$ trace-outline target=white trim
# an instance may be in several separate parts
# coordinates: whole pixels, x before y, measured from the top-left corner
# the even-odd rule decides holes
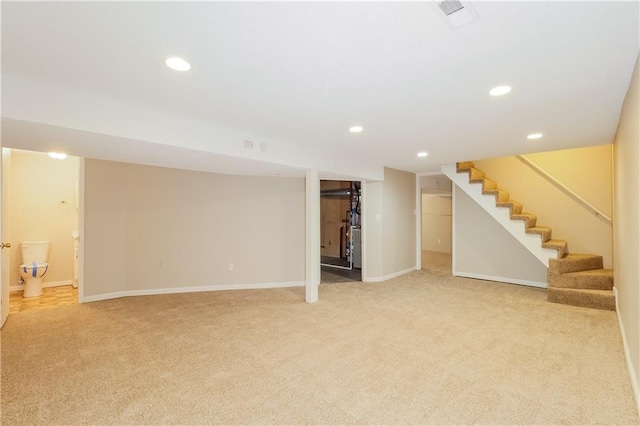
[[[200,292],[235,290],[264,289],[268,289],[292,287],[304,287],[306,283],[303,281],[297,281],[293,282],[271,283],[258,283],[236,284],[200,286],[186,287],[179,287],[152,289],[130,290],[84,297],[82,302],[92,302],[117,298],[133,296],[140,296]]]
[[[81,156],[78,174],[78,196],[79,200],[78,211],[78,254],[78,274],[77,278],[78,292],[78,297],[79,303],[82,303],[84,299],[84,273],[85,269],[84,264],[85,254],[85,235],[84,231],[85,217],[85,197],[86,193],[85,182],[86,159]]]
[[[42,284],[42,288],[56,287],[61,286],[72,285],[73,281],[74,280],[66,280],[62,281],[52,282],[47,282]],[[16,285],[10,286],[10,291],[23,291],[25,286],[24,284],[18,284],[20,285]]]
[[[456,249],[456,235],[457,223],[456,221],[457,217],[456,212],[457,192],[456,185],[452,183],[452,227],[451,231],[452,235],[451,234],[452,242],[452,259],[451,272],[453,276],[456,269],[456,260],[457,256]]]
[[[478,183],[470,183],[468,173],[457,173],[456,163],[451,165],[443,165],[442,170],[452,181],[456,186],[468,195],[491,216],[506,230],[542,263],[548,268],[550,259],[557,257],[557,250],[542,248],[540,235],[526,233],[525,222],[516,220],[511,220],[509,208],[500,208],[496,206],[496,199],[494,195],[483,193],[482,185]]]
[[[633,364],[631,360],[630,351],[626,337],[625,330],[620,314],[620,310],[618,302],[618,295],[616,287],[614,285],[613,290],[615,299],[616,313],[618,321],[618,324],[622,340],[627,369],[633,393],[634,399],[638,413],[639,418],[640,416],[640,387]]]
[[[320,201],[320,183],[318,171],[312,170],[307,170],[305,177],[305,257],[306,261],[305,268],[306,292],[305,299],[307,303],[314,303],[318,301],[318,288],[321,278],[321,252],[320,248],[321,244],[321,232],[320,228],[321,224]]]
[[[416,218],[416,270],[420,270],[422,267],[422,200],[422,194],[421,187],[420,176],[416,174],[416,203],[414,211]]]
[[[406,274],[418,270],[415,266],[395,273],[380,277],[367,277],[365,282],[383,282]]]
[[[367,245],[367,241],[366,237],[368,229],[366,225],[366,219],[365,219],[367,212],[365,207],[366,193],[366,181],[360,179],[361,189],[361,195],[360,204],[361,212],[360,216],[361,236],[361,278],[366,277],[367,271],[367,258],[368,254]]]
[[[528,280],[524,280],[512,278],[500,277],[471,273],[456,271],[454,271],[453,275],[459,277],[469,278],[476,279],[499,282],[506,283],[521,285],[540,288],[546,288],[548,287],[547,283],[543,282],[537,282]]]

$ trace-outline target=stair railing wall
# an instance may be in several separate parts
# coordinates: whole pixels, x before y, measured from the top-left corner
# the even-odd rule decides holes
[[[605,267],[609,268],[612,263],[612,240],[613,228],[608,221],[571,197],[562,189],[523,162],[516,156],[498,158],[474,161],[476,167],[486,173],[487,177],[497,182],[500,187],[510,193],[511,198],[524,204],[524,211],[536,214],[538,225],[551,227],[553,231],[552,238],[564,239],[569,242],[569,253],[597,253],[604,257]],[[612,216],[607,207],[607,196],[611,200],[610,174],[606,170],[611,158],[606,155],[611,152],[607,147],[590,147],[559,152],[542,153],[529,157],[549,171],[554,171],[568,161],[564,174],[553,174],[566,186],[574,190],[581,198],[586,199],[607,216]],[[540,162],[535,156],[541,156]]]
[[[522,155],[515,156],[526,165],[539,174],[570,197],[592,212],[595,215],[611,225],[612,223],[612,218],[611,218],[603,212],[583,198],[539,166],[534,162]]]

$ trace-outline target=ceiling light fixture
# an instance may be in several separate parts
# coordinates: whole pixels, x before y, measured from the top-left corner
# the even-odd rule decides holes
[[[48,154],[51,158],[55,159],[62,160],[67,158],[67,154],[65,153],[53,152],[49,152]]]
[[[185,60],[179,57],[171,57],[165,60],[165,62],[167,66],[177,71],[188,71],[191,69],[191,65]]]
[[[428,156],[428,152],[423,151],[418,153],[417,152],[417,156],[421,158],[427,157]]]
[[[532,133],[527,136],[527,139],[532,140],[539,139],[543,137],[543,134],[539,133]]]
[[[492,96],[501,96],[510,93],[512,89],[510,86],[499,86],[495,87],[488,92]]]
[[[353,126],[349,128],[349,131],[352,133],[359,133],[363,131],[363,127],[359,126]]]

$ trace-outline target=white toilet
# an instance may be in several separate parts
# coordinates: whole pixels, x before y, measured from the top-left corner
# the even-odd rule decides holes
[[[22,241],[21,246],[22,263],[20,266],[20,274],[25,283],[25,287],[23,297],[38,297],[43,293],[42,288],[43,277],[46,273],[48,269],[49,241]]]

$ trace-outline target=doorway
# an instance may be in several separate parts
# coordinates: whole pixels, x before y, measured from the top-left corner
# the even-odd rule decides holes
[[[362,280],[362,230],[361,226],[362,200],[361,181],[320,180],[320,226],[321,260],[321,283],[353,282]]]
[[[3,221],[7,221],[7,228],[3,233],[3,240],[13,243],[7,254],[9,258],[3,264],[3,274],[8,275],[8,284],[3,283],[3,296],[8,286],[8,312],[3,305],[3,313],[13,314],[24,311],[78,303],[78,229],[79,207],[78,189],[80,165],[80,159],[76,157],[13,149],[3,148],[3,186],[6,190],[2,211]],[[42,294],[29,294],[26,298],[25,290],[26,280],[21,267],[24,263],[21,246],[26,242],[44,242],[48,249],[47,267],[42,278]]]
[[[420,176],[421,218],[421,235],[420,235],[422,251],[421,256],[423,269],[440,272],[451,273],[452,255],[452,181],[442,173]]]

